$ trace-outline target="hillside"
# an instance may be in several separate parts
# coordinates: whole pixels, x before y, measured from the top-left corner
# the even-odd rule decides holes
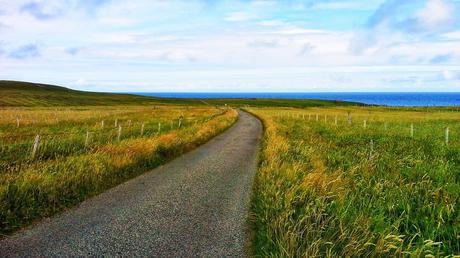
[[[162,98],[142,96],[127,94],[103,93],[89,92],[73,90],[65,87],[27,82],[11,81],[4,81],[0,80],[0,107],[29,106],[98,106],[121,105],[167,104],[184,105],[215,105],[222,106],[226,104],[234,106],[247,106],[245,105],[264,107],[262,106],[281,107],[300,107],[350,105],[357,105],[358,103],[343,102],[319,100],[302,100],[298,99],[294,100],[284,99],[190,99]]]
[[[57,106],[70,105],[74,106],[81,105],[115,105],[138,104],[143,104],[155,102],[159,102],[159,100],[155,98],[124,94],[100,93],[88,92],[72,90],[67,88],[58,86],[25,82],[11,81],[0,81],[0,106]]]

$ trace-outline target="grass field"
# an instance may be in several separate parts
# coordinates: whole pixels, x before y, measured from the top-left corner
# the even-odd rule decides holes
[[[51,215],[159,165],[205,142],[230,126],[237,118],[236,111],[206,107],[170,106],[131,106],[79,107],[41,107],[3,108],[0,112],[0,233],[9,233],[35,220]],[[37,135],[41,136],[34,155],[32,155]]]
[[[237,113],[233,110],[221,109],[225,106],[291,106],[296,107],[346,105],[350,103],[327,101],[259,99],[181,99],[147,97],[125,94],[98,93],[77,91],[58,86],[14,81],[0,81],[0,233],[10,233],[38,219],[54,214],[83,200],[99,193],[187,151],[208,140],[230,126],[237,119]]]
[[[153,105],[210,106],[220,106],[229,105],[234,107],[253,106],[286,107],[284,106],[295,107],[334,106],[339,105],[343,106],[348,105],[356,105],[356,103],[330,101],[322,100],[304,100],[274,99],[191,99],[161,98],[149,97],[125,94],[99,93],[78,91],[58,86],[12,81],[0,81],[0,107],[22,107],[26,106],[30,107],[49,106],[96,106],[131,105],[142,105],[140,104]]]
[[[259,170],[257,175],[252,205],[252,214],[255,232],[254,250],[257,257],[301,257],[334,256],[339,257],[362,256],[368,257],[395,256],[448,256],[460,254],[460,113],[446,108],[427,108],[337,107],[300,109],[284,108],[253,108],[249,110],[262,119],[265,127],[265,134]],[[446,144],[446,130],[449,126],[449,140]],[[349,122],[348,110],[351,116],[351,126]]]

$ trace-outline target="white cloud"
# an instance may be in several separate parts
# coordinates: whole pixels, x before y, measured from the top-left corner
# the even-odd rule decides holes
[[[453,66],[436,66],[428,62],[434,58],[449,55],[449,62],[437,62],[437,64],[460,64],[460,31],[438,30],[434,27],[447,25],[457,13],[448,9],[451,5],[445,0],[423,0],[428,2],[421,10],[419,5],[400,16],[398,5],[381,16],[383,22],[388,20],[386,15],[393,14],[394,23],[377,22],[372,27],[352,27],[338,23],[350,15],[362,15],[361,21],[365,20],[371,9],[375,9],[383,0],[371,0],[364,2],[349,0],[314,1],[316,5],[306,5],[302,8],[294,8],[297,1],[211,1],[207,4],[201,1],[140,1],[110,1],[91,15],[84,13],[82,9],[71,8],[56,18],[39,20],[28,13],[18,11],[22,5],[30,0],[0,1],[0,9],[4,10],[4,15],[0,15],[0,22],[8,27],[1,28],[0,42],[4,53],[0,57],[0,78],[37,80],[51,83],[68,84],[88,89],[95,85],[105,90],[122,90],[124,85],[143,87],[148,90],[163,89],[171,91],[176,89],[191,90],[290,90],[294,91],[331,90],[400,89],[391,85],[407,83],[408,87],[417,80],[419,86],[428,89],[427,81],[437,79],[452,88],[460,68]],[[9,52],[32,41],[40,45],[40,57],[24,60],[7,58]],[[398,21],[409,21],[431,28],[426,33],[394,28]],[[50,5],[41,10],[50,17],[59,12],[59,5],[53,4],[67,2],[75,4],[77,0],[50,0]],[[331,16],[317,18],[318,13]],[[393,2],[410,2],[401,0],[387,0]],[[365,33],[356,33],[359,28]],[[49,1],[37,0],[44,4]]]
[[[460,71],[444,70],[443,72],[442,70],[441,77],[445,80],[459,80],[460,78]]]
[[[454,7],[450,4],[443,0],[428,0],[424,8],[420,10],[415,14],[421,24],[428,28],[435,28],[438,26],[444,25],[453,22]]]
[[[443,34],[442,37],[450,40],[460,40],[460,30],[456,31],[455,31]]]
[[[264,20],[257,23],[257,24],[261,26],[274,27],[284,26],[289,25],[289,23],[279,20]]]

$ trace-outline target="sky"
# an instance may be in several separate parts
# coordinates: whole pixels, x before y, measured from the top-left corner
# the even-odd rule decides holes
[[[61,85],[80,90],[124,92],[352,92],[361,91],[384,92],[427,92],[460,91],[460,0],[264,0],[235,0],[231,1],[205,0],[32,0],[0,0],[0,80],[20,80]]]

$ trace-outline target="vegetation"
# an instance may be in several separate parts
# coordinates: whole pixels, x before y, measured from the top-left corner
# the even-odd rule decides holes
[[[205,142],[230,126],[237,118],[237,111],[202,107],[166,106],[108,106],[110,107],[3,108],[0,113],[0,233],[9,233],[37,219],[51,215],[159,165]],[[36,134],[41,136],[36,155],[32,156]]]
[[[460,113],[444,109],[403,109],[376,107],[338,107],[332,108],[289,109],[255,108],[249,110],[262,119],[265,127],[265,136],[252,204],[255,233],[255,254],[260,257],[371,256],[448,256],[460,254]],[[445,127],[450,128],[448,145],[445,138]],[[351,114],[352,124],[348,122],[348,110]]]
[[[0,81],[0,107],[10,107],[15,106],[20,107],[29,106],[27,107],[44,106],[71,106],[100,105],[104,106],[113,105],[136,105],[161,103],[160,99],[124,94],[99,93],[78,91],[62,87],[57,86],[24,82],[10,81]]]
[[[273,107],[304,107],[325,106],[348,105],[355,105],[356,103],[343,102],[320,100],[305,100],[275,99],[189,99],[167,98],[160,98],[141,96],[126,94],[100,93],[77,91],[62,87],[50,85],[12,81],[0,81],[0,107],[5,106],[11,107],[13,106],[22,107],[26,106],[30,107],[43,106],[99,106],[122,105],[139,105],[143,104],[158,105],[170,104],[175,105],[204,106],[222,106],[227,105],[240,107],[249,105],[262,107],[266,106]]]

